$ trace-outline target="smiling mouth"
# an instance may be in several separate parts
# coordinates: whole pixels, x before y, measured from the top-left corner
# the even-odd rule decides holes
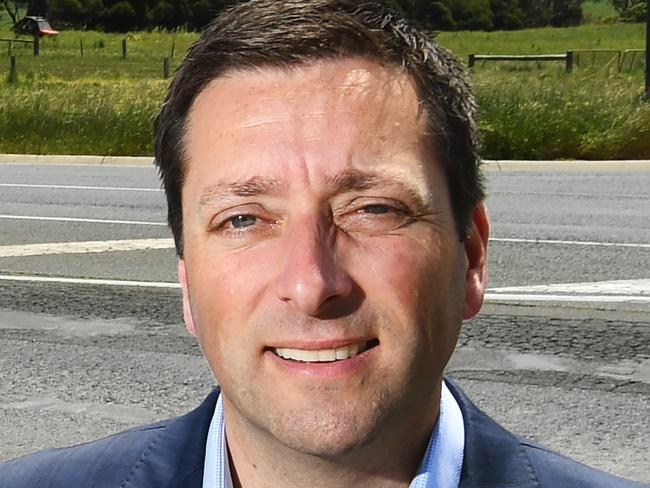
[[[379,341],[376,339],[371,340],[330,349],[317,349],[273,348],[268,349],[282,359],[309,363],[326,363],[344,360],[352,358],[378,345]]]

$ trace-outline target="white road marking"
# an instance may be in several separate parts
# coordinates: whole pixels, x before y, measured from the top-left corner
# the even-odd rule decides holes
[[[525,243],[544,244],[574,245],[589,246],[612,247],[646,248],[650,248],[650,244],[638,243],[614,243],[606,242],[586,241],[564,240],[540,239],[512,238],[490,238],[489,241],[500,242]]]
[[[68,278],[64,277],[31,276],[20,275],[0,275],[0,281],[40,282],[49,283],[60,283],[73,284],[96,285],[118,286],[137,287],[168,288],[180,288],[180,284],[172,282],[155,282],[141,281],[119,280],[97,279]]]
[[[485,300],[489,302],[527,302],[532,301],[555,302],[586,302],[609,303],[650,303],[650,296],[636,296],[614,295],[566,295],[544,294],[519,294],[497,293],[485,293]]]
[[[486,302],[564,302],[619,303],[650,303],[650,295],[581,294],[577,293],[562,294],[546,293],[527,293],[526,290],[535,289],[535,287],[505,287],[488,290],[485,296]],[[135,287],[143,287],[177,289],[181,286],[175,282],[162,282],[77,278],[16,275],[0,275],[0,281],[10,281],[73,284]],[[518,289],[521,293],[506,293],[499,290]],[[623,286],[629,285],[628,280],[623,280]],[[571,283],[562,286],[570,287]],[[605,284],[614,282],[601,282]],[[582,286],[587,284],[577,283]],[[637,280],[643,282],[648,280]]]
[[[86,218],[64,217],[29,216],[13,215],[0,215],[0,219],[27,220],[52,221],[69,222],[98,223],[109,224],[132,225],[164,226],[168,226],[166,223],[141,221],[117,220],[100,219]]]
[[[488,289],[485,297],[486,301],[497,302],[528,301],[566,302],[607,302],[614,303],[625,302],[629,303],[650,302],[650,279],[640,279],[636,280],[623,280],[592,282],[568,283],[541,285],[502,287]]]
[[[621,280],[590,282],[566,283],[542,285],[522,286],[490,288],[488,291],[496,293],[515,293],[519,292],[528,293],[564,293],[587,294],[598,295],[596,294],[615,295],[633,295],[650,296],[650,279],[637,279],[633,280]]]
[[[159,238],[155,239],[141,239],[119,240],[96,241],[76,242],[44,243],[24,245],[16,245],[0,246],[0,258],[63,254],[94,253],[99,253],[121,251],[128,251],[162,249],[174,248],[174,244],[173,240],[168,238]]]
[[[593,198],[596,196],[600,198],[605,198],[612,199],[610,198],[627,199],[641,199],[646,200],[648,195],[642,194],[627,194],[607,193],[603,193],[596,195],[594,193],[580,192],[549,192],[526,190],[519,191],[507,190],[502,190],[500,191],[491,191],[490,196],[499,195],[516,195],[539,196],[566,197],[580,197]]]
[[[122,187],[89,186],[65,185],[37,184],[27,184],[5,183],[0,183],[0,187],[21,188],[36,188],[59,189],[82,190],[126,191],[156,192],[162,192],[162,189],[148,188]]]

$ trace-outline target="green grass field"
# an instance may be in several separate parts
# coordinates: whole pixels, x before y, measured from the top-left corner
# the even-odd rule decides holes
[[[577,27],[561,28],[548,27],[544,28],[513,31],[484,32],[478,31],[444,32],[439,35],[437,39],[440,44],[448,48],[465,60],[469,53],[496,54],[529,54],[562,53],[574,49],[621,49],[644,48],[645,25],[641,24],[629,24],[619,23],[614,25],[598,24],[590,24]]]
[[[11,53],[16,56],[18,80],[14,83],[7,83],[9,61],[7,43],[0,43],[0,152],[11,153],[132,155],[151,155],[151,126],[168,82],[162,78],[163,57],[170,56],[173,44],[175,55],[171,62],[173,69],[197,34],[188,33],[136,33],[127,36],[127,58],[121,59],[122,35],[91,32],[62,32],[57,38],[42,40],[40,57],[33,57],[31,46],[14,46]],[[635,66],[619,73],[609,55],[591,57],[585,54],[577,70],[571,75],[564,74],[562,63],[512,63],[477,65],[471,75],[480,109],[480,123],[484,136],[483,156],[489,158],[650,158],[650,103],[640,102],[643,77],[639,55]],[[548,28],[510,32],[473,32],[441,33],[437,41],[464,60],[471,53],[563,53],[570,49],[627,49],[644,47],[644,26],[639,24],[589,24],[577,28],[559,29]],[[0,38],[11,38],[11,33],[0,31]]]
[[[587,1],[582,4],[583,15],[585,16],[587,20],[592,20],[601,21],[611,19],[615,19],[618,17],[618,13],[614,8],[609,1],[603,0],[599,0],[597,1]]]

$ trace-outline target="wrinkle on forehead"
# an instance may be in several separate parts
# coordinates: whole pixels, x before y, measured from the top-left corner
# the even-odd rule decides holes
[[[310,114],[302,117],[315,117],[323,115],[331,109],[332,101],[342,102],[338,108],[341,113],[353,113],[345,99],[350,97],[359,102],[370,104],[377,99],[381,100],[382,113],[390,110],[390,105],[398,103],[408,104],[415,108],[412,115],[418,119],[422,115],[421,104],[415,82],[402,66],[394,65],[383,66],[374,61],[363,58],[345,58],[343,59],[331,59],[284,68],[272,67],[262,67],[232,70],[211,81],[196,97],[190,112],[196,109],[201,103],[202,96],[205,92],[217,90],[221,87],[226,88],[234,81],[248,87],[252,96],[249,102],[238,106],[235,113],[250,114],[251,110],[257,110],[260,117],[264,116],[264,107],[279,103],[288,105],[293,104],[309,103],[313,109]],[[286,121],[290,117],[289,113],[281,117],[266,117],[269,123]],[[263,122],[250,120],[240,128],[253,127]],[[223,91],[223,103],[229,103],[227,90]],[[314,96],[314,85],[320,88],[319,96]],[[333,66],[341,67],[348,64],[348,69],[332,69]],[[317,101],[323,104],[320,110],[314,106]]]
[[[426,170],[422,165],[414,172],[414,166],[396,164],[404,157],[414,162],[414,155],[422,153],[424,141],[417,137],[404,137],[405,134],[426,134],[428,126],[422,115],[419,93],[415,81],[400,65],[384,66],[363,58],[345,58],[297,66],[290,69],[262,68],[233,71],[210,82],[196,98],[188,118],[188,129],[185,135],[185,147],[193,153],[230,167],[233,179],[252,177],[257,171],[268,171],[272,164],[283,174],[291,164],[304,183],[314,182],[320,177],[311,166],[313,154],[332,155],[332,165],[363,168],[369,164],[377,170],[387,170],[400,180],[410,180],[423,197],[427,196]]]

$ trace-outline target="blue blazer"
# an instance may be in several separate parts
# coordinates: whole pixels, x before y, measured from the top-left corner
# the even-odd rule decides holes
[[[207,433],[219,391],[215,389],[198,408],[184,416],[136,428],[96,441],[76,446],[39,452],[0,465],[0,488],[118,488],[201,488]],[[464,418],[466,441],[460,488],[638,488],[650,486],[624,480],[573,461],[542,446],[509,433],[477,408],[456,385],[448,381],[450,390],[458,402]]]

